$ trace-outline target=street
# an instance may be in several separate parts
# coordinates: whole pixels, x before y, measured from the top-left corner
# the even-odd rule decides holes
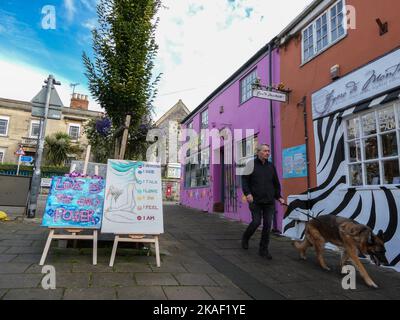
[[[328,272],[321,269],[317,264],[314,253],[310,249],[307,262],[300,260],[289,239],[272,235],[270,249],[273,259],[269,261],[258,256],[259,230],[251,240],[249,250],[240,249],[240,239],[246,225],[239,222],[228,220],[216,214],[206,213],[176,205],[164,205],[165,232],[160,239],[161,255],[161,268],[157,268],[154,255],[148,256],[138,249],[123,247],[118,248],[116,260],[113,268],[108,267],[111,251],[111,242],[107,243],[100,238],[97,266],[91,265],[92,251],[89,244],[74,248],[59,248],[56,241],[52,245],[46,264],[54,266],[56,271],[56,290],[42,290],[41,281],[44,276],[38,263],[43,250],[48,231],[40,226],[40,218],[33,220],[4,222],[0,222],[0,299],[109,299],[182,300],[186,299],[207,300],[231,300],[302,299],[306,300],[321,299],[400,299],[400,274],[389,269],[379,268],[366,262],[366,268],[379,287],[377,290],[368,288],[357,273],[356,290],[344,290],[341,285],[343,275],[340,275],[338,254],[331,251],[325,251],[326,260],[332,271]]]

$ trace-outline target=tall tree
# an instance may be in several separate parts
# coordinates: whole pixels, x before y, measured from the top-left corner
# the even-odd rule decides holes
[[[92,61],[84,51],[83,59],[86,70],[85,74],[88,78],[90,91],[92,95],[105,110],[112,123],[113,133],[122,133],[118,128],[124,127],[127,116],[131,116],[127,138],[128,142],[127,150],[129,155],[137,153],[142,149],[146,139],[138,141],[136,136],[142,126],[150,123],[153,109],[152,104],[157,91],[156,86],[161,76],[153,77],[152,71],[158,47],[155,41],[155,33],[158,23],[157,13],[161,5],[161,0],[100,0],[97,8],[98,22],[98,27],[92,31],[94,57]]]

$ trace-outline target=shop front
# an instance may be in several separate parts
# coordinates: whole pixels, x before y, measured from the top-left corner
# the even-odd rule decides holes
[[[400,49],[396,49],[350,73],[344,77],[312,93],[312,117],[314,131],[317,186],[299,195],[290,195],[291,208],[284,216],[284,234],[289,237],[300,238],[304,235],[304,226],[308,218],[294,209],[310,210],[311,214],[324,214],[338,215],[353,219],[372,228],[376,234],[381,229],[384,233],[386,256],[391,266],[400,271],[400,116]]]

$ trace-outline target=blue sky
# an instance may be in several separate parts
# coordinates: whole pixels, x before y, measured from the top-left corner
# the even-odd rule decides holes
[[[81,56],[83,51],[91,52],[91,31],[89,27],[96,19],[95,6],[95,0],[78,1],[72,2],[61,0],[54,1],[44,0],[23,1],[19,0],[5,0],[0,6],[0,52],[1,58],[24,63],[48,70],[55,74],[85,85],[87,81],[82,71],[83,67]],[[43,30],[42,21],[46,16],[41,12],[43,7],[50,3],[56,8],[56,29]],[[73,7],[68,7],[67,3],[74,3]]]
[[[156,119],[181,99],[192,110],[200,103],[221,83],[280,31],[313,0],[282,0],[278,1],[266,0],[163,0],[163,7],[159,13],[160,21],[156,36],[159,52],[156,61],[155,73],[163,72],[159,87],[159,93],[155,102]],[[96,24],[96,0],[0,0],[0,69],[5,76],[0,77],[0,97],[29,101],[40,89],[44,79],[51,73],[64,84],[57,89],[65,105],[69,105],[69,100],[71,91],[69,83],[81,83],[75,90],[80,93],[89,94],[82,59],[82,51],[91,52],[91,30]],[[42,21],[45,16],[41,11],[45,5],[54,5],[56,13],[56,29],[48,30],[42,29]],[[90,105],[91,110],[100,108],[92,99]]]

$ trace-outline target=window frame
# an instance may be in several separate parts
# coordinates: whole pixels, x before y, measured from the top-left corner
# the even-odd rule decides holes
[[[400,183],[385,183],[384,161],[398,160],[399,174],[400,177],[400,104],[397,100],[396,102],[391,102],[385,105],[350,116],[343,119],[345,157],[346,165],[346,183],[348,188],[359,188],[368,189],[386,186],[390,187],[399,185]],[[393,109],[397,128],[381,132],[379,118],[379,112],[387,109]],[[393,132],[396,133],[397,151],[397,155],[393,156],[383,156],[383,151],[382,136]],[[377,137],[377,143],[378,153],[377,158],[371,159],[366,159],[365,150],[365,140],[372,137]],[[362,123],[362,117],[372,113],[374,114],[376,125],[376,133],[367,135],[364,135]],[[379,184],[367,184],[367,174],[366,165],[370,163],[376,163],[377,161],[379,168]],[[351,165],[361,165],[362,179],[362,185],[351,185],[350,168]],[[360,161],[350,161],[350,154],[349,143],[354,141],[358,141],[359,143],[361,157]],[[359,136],[348,140],[348,121],[358,118],[358,128]]]
[[[0,116],[0,120],[5,120],[7,121],[6,130],[5,134],[1,133],[0,132],[0,137],[7,137],[8,135],[10,123],[10,117],[8,116]]]
[[[302,38],[301,45],[301,66],[307,63],[320,54],[347,36],[346,17],[346,4],[345,0],[339,0],[330,6],[320,14],[302,29],[301,34]],[[342,24],[344,31],[343,35],[339,36],[334,40],[332,38],[331,9],[336,6],[342,1],[342,5],[343,19]],[[318,50],[317,31],[317,21],[323,17],[326,13],[327,17],[327,29],[328,43],[326,46],[322,46],[320,50]],[[305,31],[309,29],[312,26],[313,38],[313,53],[311,56],[305,57],[305,44],[304,37]],[[339,14],[336,14],[335,19],[336,19]],[[336,29],[339,29],[338,25]]]
[[[68,134],[72,141],[78,141],[81,135],[81,125],[79,124],[73,123],[69,123],[68,126]],[[72,138],[70,133],[71,127],[72,127],[76,127],[80,128],[78,130],[78,137],[75,139],[73,136]]]
[[[6,154],[6,148],[0,148],[0,154],[3,154],[2,158],[0,160],[0,164],[3,164],[4,162],[4,161]]]
[[[239,88],[240,88],[239,92],[240,96],[239,97],[240,105],[243,104],[252,98],[252,85],[257,78],[257,67],[255,67],[244,76],[239,82]],[[243,93],[245,88],[246,90],[246,96],[244,97]],[[254,77],[253,81],[249,80],[252,77]],[[250,87],[250,90],[247,90],[248,86]],[[250,95],[248,96],[249,91]],[[245,86],[242,85],[245,84]]]
[[[31,120],[30,123],[29,134],[29,138],[38,138],[40,135],[40,120]],[[32,132],[33,126],[34,124],[38,124],[39,126],[39,131],[38,136],[33,135]]]
[[[207,147],[200,150],[185,158],[184,169],[185,169],[184,176],[184,188],[187,189],[205,188],[210,186],[210,149],[211,148]],[[204,153],[208,154],[208,158],[204,161],[203,155]],[[197,161],[191,161],[192,159]],[[200,178],[200,183],[198,182]]]

